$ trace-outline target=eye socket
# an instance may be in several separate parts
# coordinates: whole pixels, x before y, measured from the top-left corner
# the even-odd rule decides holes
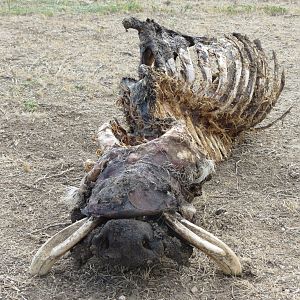
[[[147,249],[150,250],[152,250],[148,239],[144,239],[142,242],[142,246]]]
[[[141,60],[142,64],[144,64],[148,66],[152,66],[155,60],[152,50],[148,47],[149,48],[146,48],[142,54],[142,58]]]

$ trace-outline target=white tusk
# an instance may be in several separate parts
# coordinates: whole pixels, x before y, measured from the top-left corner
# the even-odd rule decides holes
[[[176,232],[184,239],[189,243],[194,246],[214,260],[222,270],[225,274],[232,275],[240,275],[242,271],[241,265],[239,259],[231,249],[223,242],[213,235],[202,228],[192,223],[185,219],[177,220],[175,216],[168,213],[164,213],[164,216],[167,222],[172,228]]]
[[[30,267],[30,273],[33,275],[44,275],[49,272],[51,268],[58,259],[73,247],[81,240],[99,224],[99,220],[95,220],[91,217],[89,218],[85,218],[76,222],[65,228],[50,238],[47,242],[42,245],[33,258]]]
[[[179,221],[169,214],[165,213],[164,215],[167,221],[176,232],[186,239],[189,243],[198,248],[202,251],[206,251],[214,253],[216,253],[219,255],[223,256],[226,254],[225,253],[222,249],[203,239],[183,225]]]

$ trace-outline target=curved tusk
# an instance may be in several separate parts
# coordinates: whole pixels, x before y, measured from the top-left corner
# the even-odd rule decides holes
[[[223,242],[213,235],[202,228],[192,223],[185,219],[181,218],[178,220],[175,216],[168,213],[164,213],[165,218],[170,227],[189,243],[194,246],[214,260],[222,270],[225,274],[232,275],[240,275],[242,271],[241,265],[239,260],[235,253]]]
[[[51,268],[58,259],[73,247],[81,240],[99,224],[99,219],[95,220],[91,217],[89,218],[85,218],[76,222],[65,228],[50,238],[47,242],[42,245],[33,258],[29,270],[32,275],[44,275],[49,272]]]

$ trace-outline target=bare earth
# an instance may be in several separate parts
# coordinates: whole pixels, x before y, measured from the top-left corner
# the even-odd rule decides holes
[[[196,252],[189,267],[180,267],[170,262],[144,269],[130,270],[102,266],[95,260],[78,269],[70,257],[63,258],[45,278],[31,278],[27,271],[32,257],[40,245],[69,222],[68,209],[60,199],[67,185],[78,185],[84,173],[83,163],[87,158],[96,159],[95,133],[100,124],[121,114],[115,104],[118,94],[118,84],[122,76],[136,76],[139,52],[136,32],[125,33],[121,23],[126,14],[100,15],[87,14],[47,17],[40,15],[14,16],[0,16],[0,198],[1,202],[0,245],[0,299],[117,299],[123,295],[129,299],[300,299],[300,221],[299,217],[300,173],[300,109],[299,105],[300,75],[300,15],[294,14],[293,9],[297,8],[297,1],[285,1],[280,3],[290,11],[286,15],[274,16],[258,13],[232,15],[204,9],[211,1],[191,1],[192,9],[184,9],[175,3],[156,5],[166,10],[152,9],[134,15],[142,19],[148,16],[169,27],[191,34],[220,36],[225,33],[238,32],[246,34],[252,39],[259,38],[268,53],[274,48],[286,70],[286,85],[279,102],[265,123],[271,122],[294,104],[291,113],[281,122],[264,131],[248,133],[235,149],[230,159],[218,166],[213,180],[206,184],[204,196],[198,200],[198,223],[226,241],[241,258],[245,271],[241,278],[226,277],[202,254]],[[27,111],[29,102],[39,103],[34,112]]]

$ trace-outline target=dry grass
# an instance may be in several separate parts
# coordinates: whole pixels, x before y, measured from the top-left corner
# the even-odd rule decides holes
[[[87,1],[69,0],[6,0],[6,3],[4,2],[1,7],[0,14],[19,15],[41,14],[47,16],[52,16],[63,13],[74,14],[88,13],[107,14],[130,12],[138,12],[142,11],[142,7],[140,2],[132,0],[99,1],[93,1],[85,0]]]
[[[272,16],[285,15],[292,13],[299,12],[299,8],[295,7],[287,7],[285,3],[282,5],[279,4],[273,5],[273,2],[264,4],[258,3],[260,2],[248,4],[243,1],[218,1],[217,3],[200,3],[197,1],[189,1],[185,3],[178,1],[153,1],[147,2],[139,0],[106,0],[102,1],[92,0],[3,0],[0,4],[0,15],[24,15],[39,14],[50,17],[60,14],[91,14],[89,13],[104,15],[102,14],[133,13],[145,11],[153,13],[183,13],[187,14],[196,9],[200,9],[212,13],[232,15],[249,14],[264,14]]]
[[[205,198],[197,199],[198,222],[227,242],[241,256],[245,271],[241,278],[224,277],[201,253],[195,253],[189,267],[178,267],[169,261],[149,269],[127,270],[102,266],[96,261],[92,261],[79,270],[68,256],[61,260],[48,276],[41,278],[30,278],[27,271],[32,256],[41,243],[60,229],[63,223],[69,223],[68,210],[59,200],[67,185],[78,185],[83,173],[83,163],[87,158],[95,159],[97,147],[94,140],[98,124],[120,115],[115,106],[120,78],[125,75],[135,76],[139,53],[136,32],[125,33],[120,21],[126,14],[121,11],[115,14],[75,14],[61,13],[50,18],[37,14],[20,16],[4,14],[0,19],[0,186],[1,200],[0,249],[1,262],[0,271],[0,299],[117,299],[123,295],[128,299],[278,299],[295,300],[299,298],[300,287],[299,264],[299,156],[299,105],[294,108],[286,119],[265,131],[248,134],[234,151],[230,159],[219,166],[213,180],[205,185]],[[264,48],[276,50],[287,71],[287,84],[282,96],[270,117],[269,121],[281,115],[290,105],[298,103],[300,86],[297,59],[300,54],[298,17],[292,13],[297,9],[296,5],[277,2],[287,8],[290,15],[271,16],[264,14],[235,14],[231,15],[209,11],[211,5],[231,5],[227,2],[189,1],[193,9],[185,8],[185,3],[173,1],[169,4],[154,2],[144,7],[155,6],[157,11],[150,14],[145,10],[133,13],[140,18],[151,17],[169,27],[192,34],[210,34],[216,36],[237,30],[254,38],[261,38]],[[24,109],[24,101],[33,100],[39,105],[35,111],[29,112]]]
[[[230,5],[218,6],[214,7],[215,11],[218,12],[227,14],[231,15],[240,14],[244,14],[263,13],[272,16],[284,15],[288,14],[289,10],[285,7],[273,5],[257,5],[249,4],[251,5],[240,4],[236,4],[234,5]]]

